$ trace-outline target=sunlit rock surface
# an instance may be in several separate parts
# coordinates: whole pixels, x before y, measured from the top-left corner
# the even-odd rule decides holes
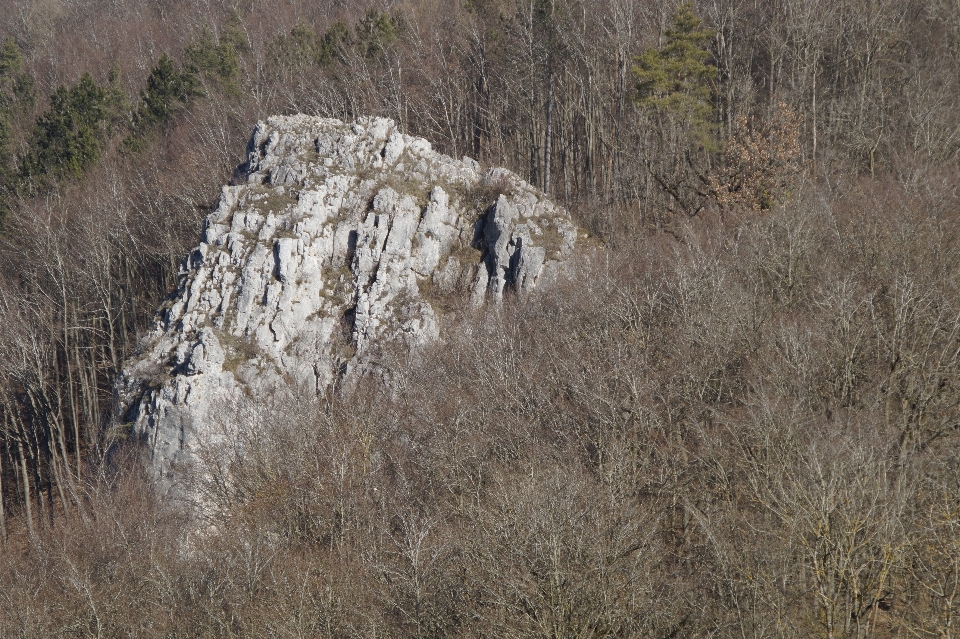
[[[443,323],[439,302],[451,298],[469,300],[468,308],[498,303],[511,289],[522,295],[555,274],[575,245],[576,231],[567,213],[544,198],[543,194],[503,168],[484,170],[472,159],[456,160],[433,151],[428,141],[400,133],[390,119],[370,118],[351,123],[302,115],[272,118],[256,126],[249,144],[243,183],[223,188],[218,208],[206,220],[200,243],[184,261],[178,289],[162,308],[154,331],[145,339],[141,354],[128,362],[117,384],[118,416],[135,439],[144,442],[152,469],[167,483],[204,448],[219,445],[236,398],[267,398],[284,388],[317,393],[375,370],[374,355],[382,348],[413,348],[439,337]]]

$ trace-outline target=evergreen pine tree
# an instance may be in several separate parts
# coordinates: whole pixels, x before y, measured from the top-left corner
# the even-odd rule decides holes
[[[357,24],[354,29],[355,37],[355,44],[360,54],[367,58],[373,59],[385,48],[398,39],[400,26],[398,20],[386,13],[382,13],[372,8]]]
[[[135,116],[135,125],[137,129],[144,130],[167,120],[177,108],[201,93],[195,72],[190,69],[178,70],[170,58],[163,53],[159,59],[156,67],[152,69],[147,81],[147,86],[141,93],[142,103]]]
[[[13,109],[14,105],[29,106],[33,104],[33,82],[29,75],[22,71],[23,60],[22,55],[13,38],[7,38],[0,47],[0,108]]]
[[[51,185],[52,181],[67,178],[79,178],[85,169],[98,158],[104,135],[103,125],[107,118],[107,91],[95,83],[90,74],[86,72],[77,85],[69,89],[59,86],[51,97],[50,108],[37,121],[31,139],[31,151],[21,162],[21,174],[32,191]]]
[[[706,148],[714,146],[712,139],[714,105],[712,100],[718,68],[709,62],[712,56],[708,46],[714,35],[711,30],[703,28],[701,19],[696,16],[690,4],[681,4],[674,15],[672,28],[666,31],[666,44],[662,49],[650,48],[637,57],[634,72],[637,80],[638,106],[688,117],[694,130]]]
[[[193,98],[203,95],[196,67],[188,64],[184,69],[178,69],[174,63],[166,54],[162,54],[147,80],[147,86],[141,93],[141,101],[133,116],[131,132],[123,141],[123,145],[127,150],[136,152],[144,147],[146,138],[152,130],[169,119],[180,108],[186,104]]]
[[[352,35],[349,29],[345,23],[341,21],[337,21],[329,28],[322,38],[318,40],[315,56],[316,63],[322,66],[329,66],[336,61],[343,62],[345,59],[344,53],[346,48],[352,43]]]
[[[198,78],[203,77],[219,81],[227,92],[235,95],[239,93],[240,55],[247,47],[246,38],[236,22],[231,22],[217,39],[209,29],[203,29],[200,35],[187,48],[185,52],[186,63],[184,73]]]
[[[14,144],[14,120],[17,113],[33,104],[33,81],[22,69],[23,60],[22,55],[13,38],[7,38],[0,46],[0,225],[9,212],[18,184],[18,175]]]

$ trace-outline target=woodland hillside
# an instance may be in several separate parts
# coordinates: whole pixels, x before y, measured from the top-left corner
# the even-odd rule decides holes
[[[0,0],[0,637],[449,637],[955,637],[960,620],[960,235],[960,5],[954,0],[521,0],[271,1]],[[509,168],[565,206],[591,239],[564,281],[521,302],[508,297],[498,311],[463,314],[443,346],[391,354],[389,390],[371,379],[349,393],[226,408],[248,427],[219,479],[199,487],[213,507],[200,524],[156,494],[114,412],[114,381],[154,320],[224,183],[241,178],[246,140],[258,119],[300,112],[344,119],[383,115],[448,155]]]

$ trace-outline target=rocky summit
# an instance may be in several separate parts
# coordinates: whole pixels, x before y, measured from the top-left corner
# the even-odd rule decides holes
[[[258,122],[249,143],[247,162],[230,185],[223,188],[217,209],[205,219],[200,245],[184,260],[177,290],[161,308],[154,330],[144,338],[139,355],[128,362],[117,383],[118,417],[145,446],[153,471],[167,482],[205,446],[216,446],[238,398],[267,399],[283,388],[320,394],[342,382],[376,371],[376,354],[386,348],[414,348],[441,336],[445,309],[475,308],[498,303],[508,290],[523,295],[554,275],[573,249],[577,232],[566,211],[547,200],[542,193],[502,167],[485,170],[471,158],[457,160],[433,151],[429,141],[401,133],[390,119],[372,118],[350,122],[298,115]]]

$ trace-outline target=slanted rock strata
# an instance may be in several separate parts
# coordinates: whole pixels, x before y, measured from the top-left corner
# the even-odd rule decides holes
[[[321,393],[341,379],[360,376],[370,368],[369,354],[386,346],[413,348],[438,337],[441,329],[435,295],[462,295],[475,306],[499,301],[509,288],[522,294],[553,275],[573,249],[577,233],[566,212],[545,199],[544,195],[505,169],[483,170],[469,157],[459,161],[433,151],[428,141],[400,133],[390,119],[368,118],[351,123],[299,115],[258,122],[249,145],[244,184],[224,186],[218,207],[205,221],[200,245],[185,259],[178,289],[162,310],[141,354],[128,363],[117,384],[119,415],[131,425],[133,437],[145,442],[153,470],[168,482],[180,462],[191,462],[199,445],[215,445],[224,409],[237,397],[265,398],[284,385]]]

